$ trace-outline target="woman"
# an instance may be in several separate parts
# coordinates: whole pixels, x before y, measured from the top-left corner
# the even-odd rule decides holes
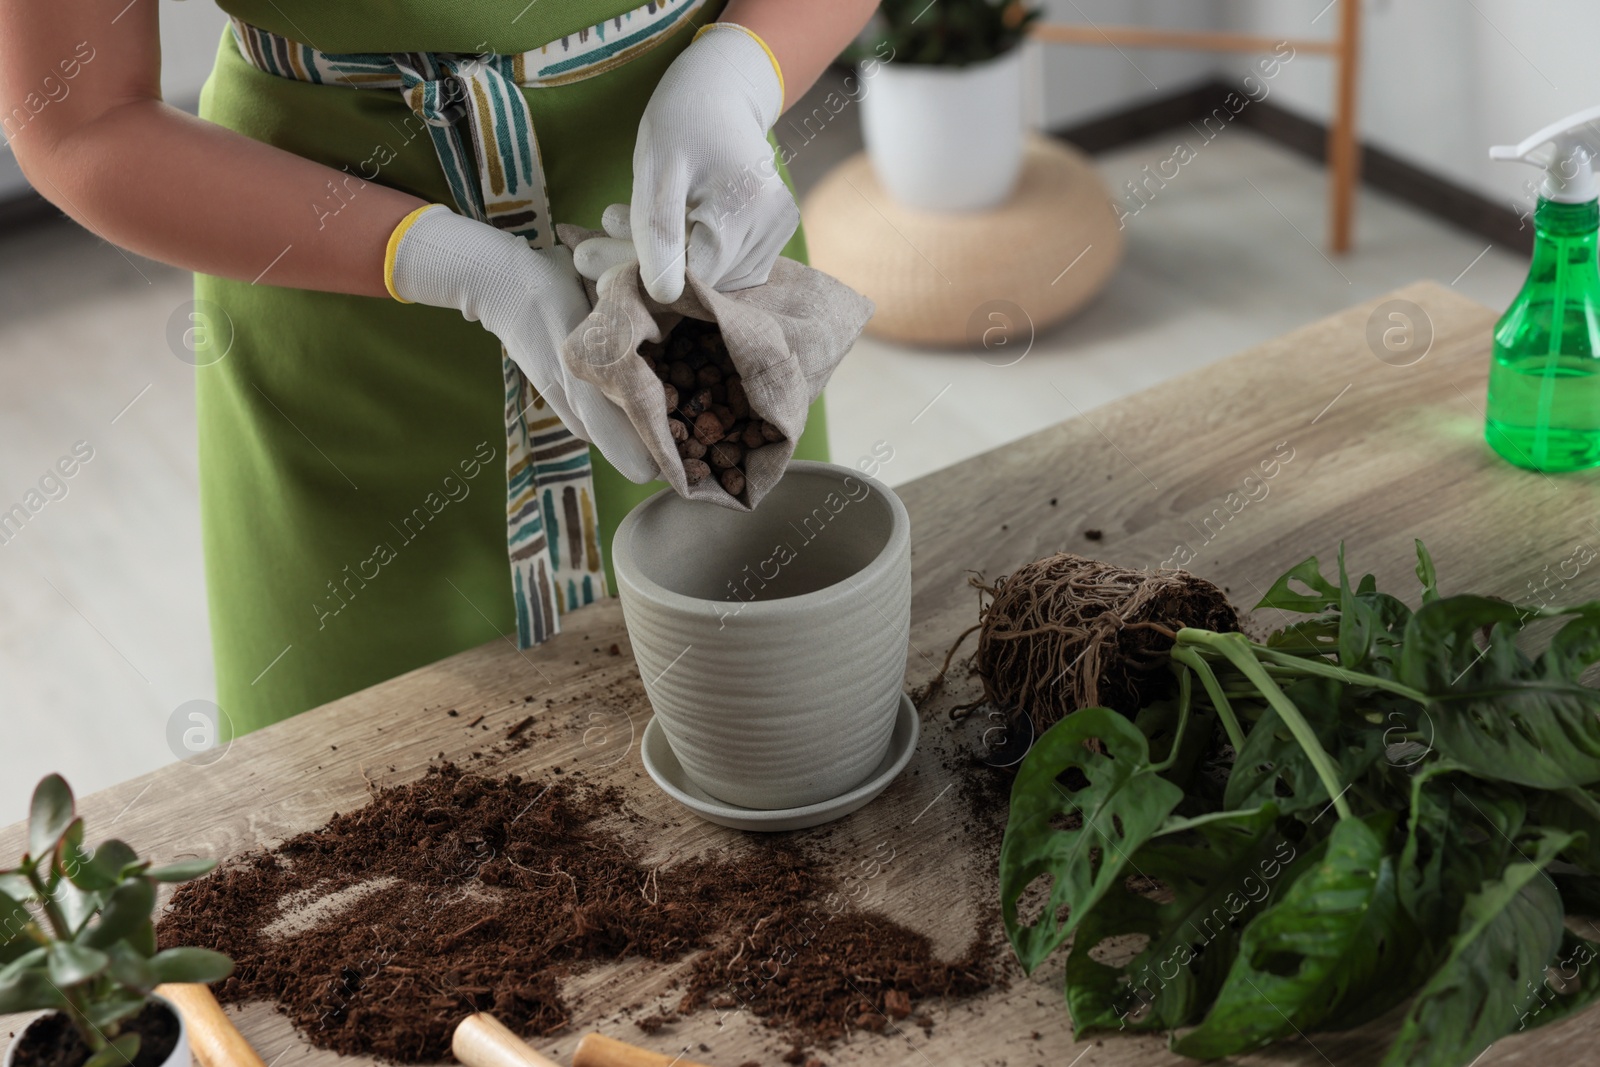
[[[450,6],[419,0],[222,0],[231,19],[196,119],[162,104],[156,0],[58,0],[0,8],[0,107],[10,115],[88,44],[95,59],[78,67],[71,93],[37,112],[11,141],[22,170],[43,196],[108,241],[197,273],[195,314],[202,513],[219,704],[241,733],[500,635],[530,645],[560,627],[560,613],[606,594],[605,548],[623,514],[657,487],[637,436],[618,410],[563,375],[555,348],[588,311],[569,252],[552,246],[554,221],[598,228],[606,205],[621,203],[648,291],[665,302],[681,292],[685,271],[726,291],[763,282],[776,254],[804,257],[792,196],[773,167],[769,128],[863,25],[873,6],[865,0],[655,0],[493,0]],[[820,402],[795,454],[817,458],[826,452]]]

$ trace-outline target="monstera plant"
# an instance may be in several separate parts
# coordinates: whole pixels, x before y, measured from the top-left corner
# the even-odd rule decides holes
[[[48,1010],[20,1033],[7,1057],[10,1064],[47,1064],[56,1067],[152,1067],[168,1061],[182,1034],[175,1012],[153,992],[162,983],[216,981],[232,973],[231,959],[211,950],[181,947],[158,951],[152,918],[159,883],[186,881],[207,873],[215,864],[208,860],[191,860],[157,868],[138,857],[126,843],[112,838],[91,849],[84,844],[84,821],[76,814],[73,792],[63,778],[53,773],[39,782],[33,794],[27,832],[27,850],[16,867],[0,872],[0,1013]],[[141,1029],[163,1036],[165,1049],[141,1046]],[[148,1016],[155,1018],[150,1026],[139,1025]]]

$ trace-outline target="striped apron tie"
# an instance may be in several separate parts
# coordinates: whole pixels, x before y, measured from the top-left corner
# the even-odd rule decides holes
[[[231,26],[244,59],[265,73],[316,84],[397,91],[426,126],[459,212],[524,237],[533,248],[549,247],[555,240],[538,143],[521,88],[548,88],[604,74],[650,49],[708,4],[711,0],[654,0],[640,7],[527,52],[510,55],[447,53],[328,53],[234,19]],[[507,442],[507,536],[520,648],[531,647],[559,631],[561,614],[607,595],[589,448],[565,428],[502,348]]]

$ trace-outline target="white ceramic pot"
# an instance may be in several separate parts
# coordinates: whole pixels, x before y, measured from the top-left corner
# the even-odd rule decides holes
[[[619,527],[612,550],[625,620],[641,676],[658,720],[684,773],[708,794],[731,805],[766,810],[803,806],[835,798],[865,781],[887,753],[901,695],[910,624],[909,522],[904,506],[887,487],[849,467],[797,460],[754,511],[746,513],[688,501],[665,489],[634,509]]]
[[[164,1005],[178,1021],[179,1025],[178,1039],[172,1051],[162,1063],[160,1067],[191,1067],[192,1060],[189,1036],[186,1025],[181,1014],[174,1005],[163,997],[152,995],[150,999],[158,1001]],[[7,1048],[3,1061],[3,1067],[13,1067],[13,1061],[16,1050],[33,1026],[55,1013],[45,1012],[36,1015],[16,1033],[15,1037]]]
[[[1024,144],[1021,48],[1014,48],[994,60],[962,67],[892,63],[880,64],[870,78],[861,73],[870,89],[862,99],[863,134],[869,158],[881,183],[898,202],[915,209],[952,212],[986,210],[1004,201],[1014,187],[1021,164]]]

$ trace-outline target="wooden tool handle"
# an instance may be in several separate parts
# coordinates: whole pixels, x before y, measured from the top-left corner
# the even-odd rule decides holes
[[[597,1033],[589,1033],[579,1043],[573,1055],[573,1067],[704,1067],[679,1056],[671,1056],[644,1049]]]
[[[467,1017],[457,1025],[452,1038],[452,1051],[456,1058],[467,1067],[559,1067],[555,1063],[537,1052],[490,1013],[477,1013]]]
[[[188,1031],[189,1042],[194,1055],[207,1067],[265,1067],[264,1062],[230,1020],[208,987],[201,984],[174,983],[158,985],[154,991],[176,1007]]]

